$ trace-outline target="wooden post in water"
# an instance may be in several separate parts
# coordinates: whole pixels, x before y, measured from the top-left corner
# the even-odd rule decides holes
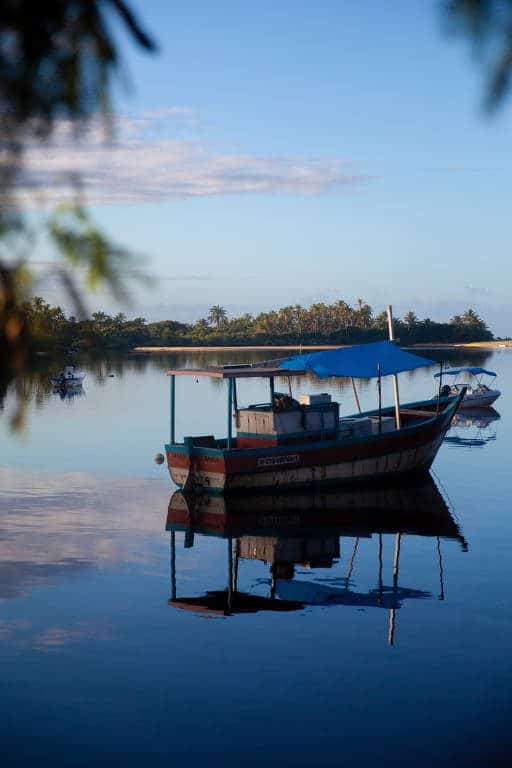
[[[175,443],[175,375],[171,375],[170,378],[170,443],[173,444]]]
[[[351,381],[354,394],[359,414],[360,412],[361,414],[361,408],[359,399],[354,379],[355,378],[351,377]]]
[[[395,408],[395,414],[396,428],[401,429],[400,408],[398,378],[396,374],[392,374]],[[392,342],[394,339],[392,306],[388,304],[387,311],[389,338]]]

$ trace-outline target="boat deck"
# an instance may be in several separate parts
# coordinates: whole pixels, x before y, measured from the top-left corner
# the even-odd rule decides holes
[[[435,417],[438,409],[437,401],[429,401],[413,403],[400,409],[401,423],[401,429],[416,426]],[[352,442],[357,436],[347,437],[343,427],[348,422],[360,421],[367,417],[378,417],[378,410],[349,415],[340,419],[336,435],[328,438],[320,434],[314,434],[306,442],[315,442],[328,439],[337,442]],[[186,437],[181,445],[189,447],[218,450],[222,452],[227,451],[227,438],[217,438],[213,435],[200,435],[191,437]],[[239,447],[236,442],[238,437],[234,436],[231,441],[230,451],[236,451],[251,450],[245,445]],[[389,420],[395,413],[394,408],[388,407],[381,410],[381,418]],[[305,436],[295,439],[297,444],[305,443]],[[396,433],[396,428],[389,429],[389,426],[386,430],[386,434]],[[443,398],[440,405],[444,405],[443,400],[448,403],[451,398]],[[294,445],[291,440],[288,446]],[[377,438],[377,433],[372,436]]]

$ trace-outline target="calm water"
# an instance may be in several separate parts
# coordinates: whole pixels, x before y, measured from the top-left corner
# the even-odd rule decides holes
[[[165,469],[152,462],[168,436],[168,384],[164,372],[169,365],[241,361],[244,355],[181,356],[104,361],[88,365],[83,396],[63,400],[48,389],[46,370],[27,379],[26,430],[13,436],[6,425],[14,403],[8,399],[0,413],[0,686],[2,765],[90,766],[122,761],[123,765],[276,764],[284,766],[362,765],[453,766],[509,765],[511,761],[512,533],[511,486],[512,352],[451,357],[449,363],[484,364],[500,373],[499,418],[465,417],[454,426],[434,465],[434,480],[421,488],[283,497],[251,498],[227,507],[220,501],[190,509],[174,491]],[[225,433],[225,386],[214,381],[183,379],[177,383],[178,434]],[[403,402],[432,395],[434,368],[400,376]],[[348,383],[303,381],[299,391],[329,391],[341,400],[344,415],[356,410]],[[255,381],[240,384],[240,403],[266,400],[266,384]],[[359,382],[363,407],[375,407],[375,382]],[[391,403],[389,381],[384,396]]]

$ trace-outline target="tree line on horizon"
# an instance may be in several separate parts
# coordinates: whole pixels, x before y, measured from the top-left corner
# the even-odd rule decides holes
[[[35,297],[23,307],[32,350],[57,351],[62,348],[92,351],[125,351],[137,346],[228,346],[290,344],[344,344],[369,342],[387,338],[388,331],[386,312],[375,314],[370,305],[359,299],[354,307],[341,299],[331,304],[315,303],[308,307],[294,305],[256,314],[246,313],[236,317],[229,317],[226,309],[218,304],[211,307],[208,316],[190,324],[171,320],[148,323],[144,317],[129,319],[122,313],[111,316],[99,310],[83,321],[65,314],[61,307],[53,307],[40,297]],[[420,319],[412,310],[394,321],[395,337],[405,344],[442,342],[447,343],[493,340],[493,335],[484,320],[469,307],[463,314],[453,316],[449,322],[437,322],[428,318]]]

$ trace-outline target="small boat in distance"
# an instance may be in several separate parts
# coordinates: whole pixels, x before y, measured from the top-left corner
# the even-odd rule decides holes
[[[77,387],[81,387],[86,375],[86,374],[74,365],[67,365],[59,374],[58,376],[50,377],[50,380],[54,387],[58,388]]]
[[[402,350],[391,340],[295,356],[286,360],[235,366],[220,366],[197,369],[170,369],[171,393],[170,441],[165,447],[170,476],[178,487],[188,492],[220,493],[311,486],[396,480],[428,472],[465,394],[465,387],[455,396],[400,405],[396,375],[400,372],[436,364],[430,360]],[[195,377],[204,376],[227,381],[227,438],[216,439],[212,434],[184,438],[182,443],[175,438],[175,377],[184,375]],[[359,413],[340,419],[340,404],[332,401],[329,394],[301,396],[300,402],[291,397],[291,379],[313,372],[318,378],[351,377]],[[270,401],[239,408],[235,381],[248,378],[264,378],[270,382]],[[353,378],[378,378],[379,408],[373,411],[361,412]],[[381,376],[394,376],[395,407],[381,408]],[[274,383],[277,376],[288,382],[288,394],[276,393]],[[233,415],[238,435],[233,435]]]
[[[447,370],[443,370],[435,374],[435,378],[440,378],[442,383],[442,377],[447,376],[457,377],[459,374],[468,373],[472,376],[475,383],[470,386],[455,380],[452,384],[448,384],[440,386],[440,396],[457,396],[464,387],[466,391],[459,408],[478,408],[491,406],[500,396],[501,392],[492,386],[497,374],[480,367],[467,366],[455,369]],[[484,382],[484,377],[488,377],[487,383]],[[439,396],[436,394],[435,399]]]

